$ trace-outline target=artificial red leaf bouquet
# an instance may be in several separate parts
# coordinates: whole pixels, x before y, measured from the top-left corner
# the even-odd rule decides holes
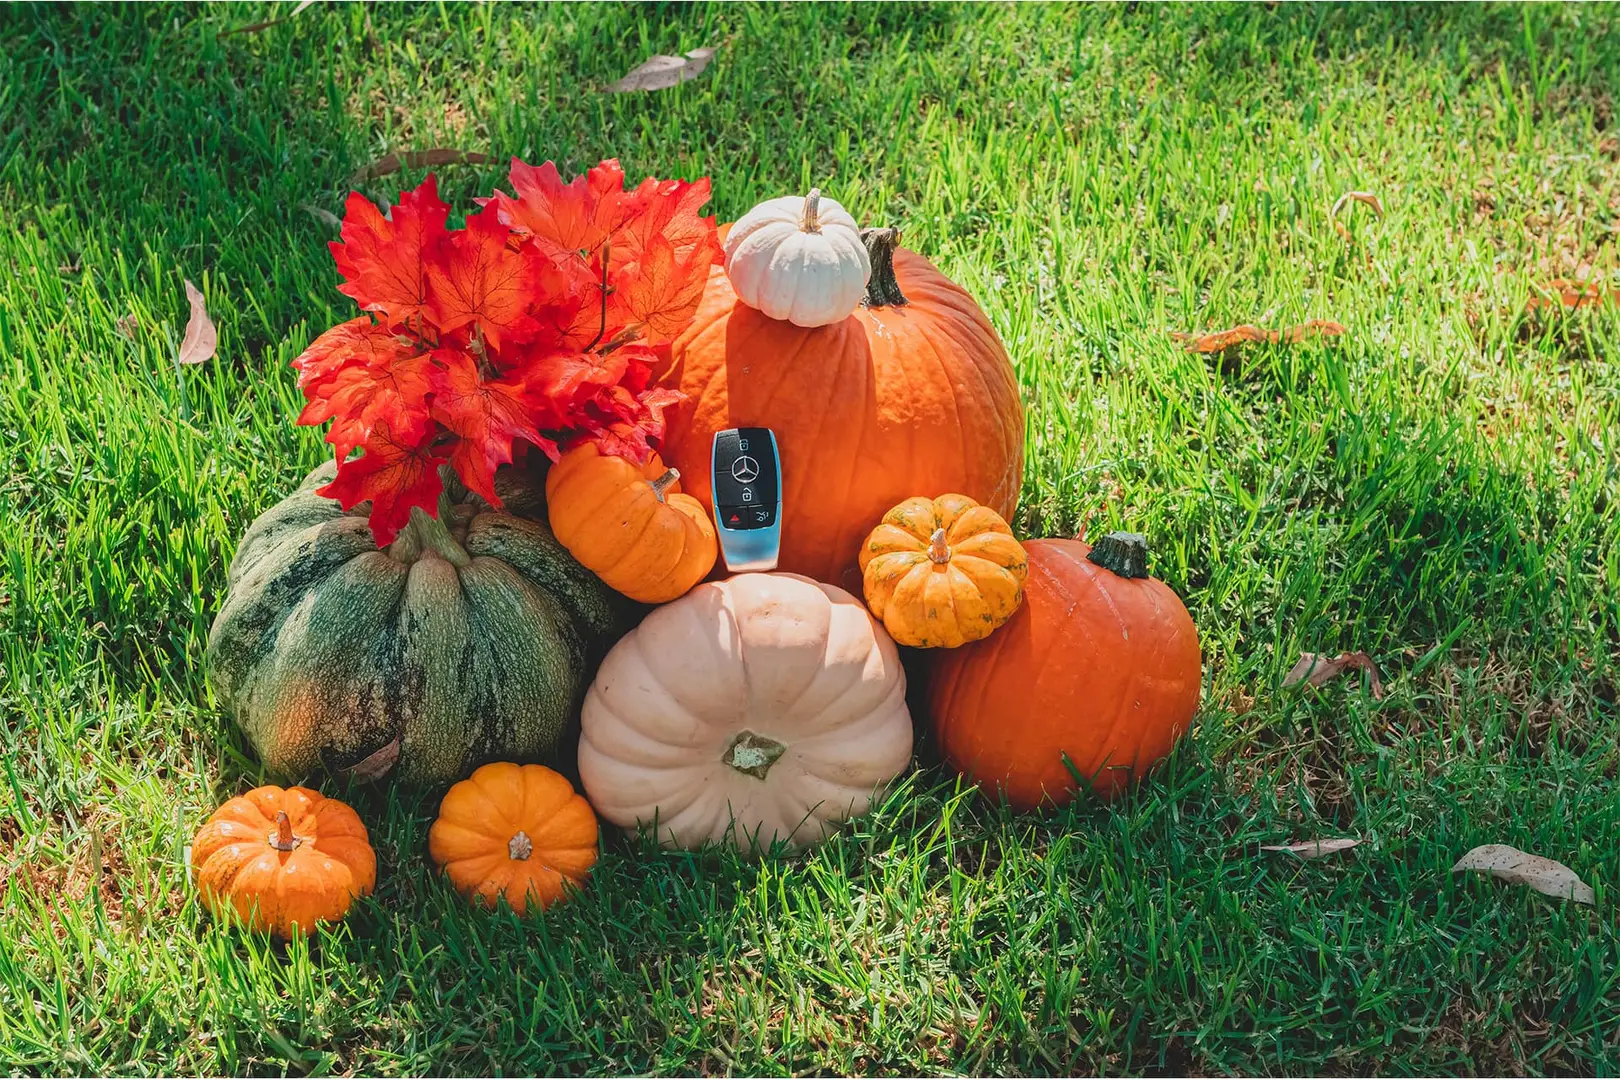
[[[710,181],[647,180],[627,191],[618,161],[608,159],[566,185],[550,161],[537,168],[514,159],[509,176],[515,195],[497,191],[458,229],[447,228],[449,209],[439,198],[432,175],[385,214],[359,193],[350,193],[340,241],[330,244],[344,286],[365,314],[328,330],[294,361],[307,402],[298,424],[333,422],[327,436],[339,461],[335,480],[318,491],[348,509],[369,499],[369,523],[379,546],[390,543],[416,506],[436,515],[443,463],[449,463],[466,486],[499,509],[494,473],[528,444],[556,460],[563,446],[593,440],[603,452],[644,462],[665,428],[662,411],[682,395],[651,384],[659,354],[691,321],[720,250],[715,219],[697,213],[710,197]]]

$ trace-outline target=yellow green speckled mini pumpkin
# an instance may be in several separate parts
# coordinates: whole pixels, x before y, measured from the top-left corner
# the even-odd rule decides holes
[[[496,478],[508,512],[496,513],[447,472],[438,520],[418,510],[388,549],[376,548],[362,503],[348,513],[312,490],[333,478],[331,462],[311,474],[294,494],[259,517],[247,531],[228,573],[229,593],[211,631],[206,663],[211,685],[273,774],[300,777],[320,768],[372,780],[386,773],[409,783],[436,784],[455,782],[485,760],[532,759],[550,753],[575,713],[596,662],[623,626],[628,606],[558,544],[543,520],[541,488],[512,469]]]

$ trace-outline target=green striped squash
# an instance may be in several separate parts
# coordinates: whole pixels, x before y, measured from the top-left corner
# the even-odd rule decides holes
[[[459,780],[485,760],[531,760],[551,754],[577,714],[583,691],[601,655],[629,624],[633,608],[572,558],[544,524],[543,487],[507,468],[497,478],[507,513],[494,512],[448,472],[438,520],[418,510],[388,549],[377,548],[366,521],[369,503],[348,512],[313,490],[332,479],[336,467],[329,462],[308,476],[293,494],[252,522],[228,571],[228,595],[210,633],[205,666],[216,695],[248,736],[270,773],[297,778],[320,769],[371,780],[386,774],[410,784],[437,785]]]

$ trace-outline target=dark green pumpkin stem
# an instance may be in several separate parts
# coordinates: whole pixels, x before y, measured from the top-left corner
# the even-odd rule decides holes
[[[1144,535],[1126,532],[1112,532],[1099,539],[1087,556],[1088,560],[1121,577],[1128,578],[1148,578],[1147,563],[1147,546]]]
[[[899,288],[894,269],[894,253],[900,242],[900,231],[895,228],[868,228],[861,231],[860,236],[868,251],[871,272],[863,304],[870,308],[905,305],[909,302]]]

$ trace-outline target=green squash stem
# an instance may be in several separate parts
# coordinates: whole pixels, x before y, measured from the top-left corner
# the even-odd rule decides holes
[[[447,492],[440,492],[437,516],[430,515],[420,507],[413,507],[409,521],[388,549],[390,556],[401,562],[413,562],[427,552],[432,551],[458,568],[468,566],[471,557],[450,532],[446,522],[453,519],[453,508]]]

